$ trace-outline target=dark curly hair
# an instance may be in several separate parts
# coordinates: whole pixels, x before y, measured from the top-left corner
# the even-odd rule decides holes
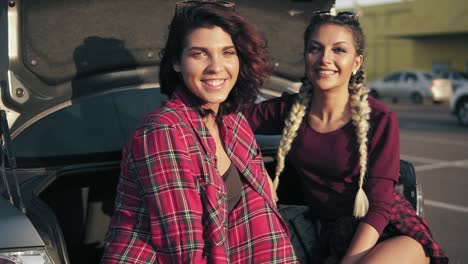
[[[210,28],[216,26],[221,28],[230,35],[235,46],[239,59],[239,74],[238,79],[228,97],[220,106],[218,111],[218,115],[230,113],[239,111],[242,106],[255,100],[259,94],[259,90],[265,79],[271,75],[271,68],[268,62],[268,55],[266,49],[266,41],[262,34],[259,33],[254,26],[233,10],[213,3],[205,3],[202,4],[187,6],[182,9],[177,11],[169,27],[169,33],[165,47],[160,54],[161,60],[159,78],[162,92],[170,97],[178,87],[182,87],[187,90],[179,73],[175,72],[173,68],[173,62],[180,61],[182,52],[187,36],[197,28]],[[198,102],[199,111],[204,114],[200,107],[204,102]]]

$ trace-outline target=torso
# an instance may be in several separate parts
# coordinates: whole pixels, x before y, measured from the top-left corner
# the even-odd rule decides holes
[[[297,170],[295,174],[289,166],[280,179],[280,186],[287,186],[292,184],[291,188],[298,188],[303,190],[302,195],[294,189],[283,190],[279,198],[282,199],[281,195],[287,196],[286,200],[290,198],[313,207],[313,211],[318,213],[321,218],[333,220],[343,216],[351,216],[357,189],[360,168],[359,161],[359,153],[355,129],[352,121],[345,122],[342,126],[338,125],[334,128],[322,130],[309,125],[306,115],[299,129],[286,159],[289,164]],[[384,104],[372,98],[368,98],[371,109],[370,118],[370,131],[369,136],[367,173],[364,183],[364,189],[371,205],[365,221],[378,229],[387,224],[386,220],[390,212],[389,205],[393,197],[394,184],[398,181],[399,155],[399,136],[398,121],[395,115]],[[295,99],[295,95],[288,95],[280,98],[269,100],[250,108],[246,113],[249,122],[255,133],[270,134],[275,135],[282,133],[284,120],[288,114]],[[292,176],[292,180],[288,182],[287,172]],[[288,195],[291,190],[295,190],[294,194]],[[300,177],[294,178],[296,174]]]
[[[355,194],[355,180],[359,172],[358,165],[356,143],[353,124],[350,121],[337,129],[329,132],[319,132],[306,123],[302,124],[299,129],[297,137],[294,142],[288,155],[289,160],[295,168],[302,168],[297,172],[302,175],[301,180],[304,192],[304,197],[307,204],[315,206],[322,215],[326,218],[335,218],[342,214],[346,215],[351,214],[353,198]],[[329,210],[335,208],[339,210]]]
[[[212,118],[208,117],[207,116],[207,120],[205,120],[205,124],[210,132],[210,133],[214,140],[216,145],[216,154],[217,164],[216,164],[219,174],[222,175],[229,169],[231,162],[231,161],[227,154],[225,150],[225,147],[222,142],[221,139],[218,126],[215,123]]]

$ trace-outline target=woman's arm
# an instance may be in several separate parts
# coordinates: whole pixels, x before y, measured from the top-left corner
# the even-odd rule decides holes
[[[388,223],[391,211],[390,207],[393,197],[394,186],[398,179],[400,154],[399,135],[399,131],[398,122],[394,113],[388,111],[378,119],[370,120],[376,122],[372,124],[369,153],[369,166],[364,188],[369,200],[369,209],[367,214],[359,225],[348,250],[343,260],[343,263],[355,263],[369,251],[377,242],[381,234]]]
[[[349,248],[348,248],[347,252],[343,258],[340,264],[347,264],[358,263],[358,261],[372,249],[377,242],[379,238],[379,234],[375,228],[365,222],[361,222],[358,227]]]
[[[167,263],[205,263],[206,259],[203,255],[204,245],[202,219],[202,205],[197,187],[197,182],[191,169],[192,163],[187,148],[187,136],[171,126],[157,125],[157,127],[149,127],[134,134],[128,153],[124,158],[121,177],[116,202],[116,208],[108,238],[108,244],[102,263],[141,263],[145,262],[152,263],[156,262]]]
[[[264,101],[260,103],[256,104],[253,103],[243,108],[243,113],[249,123],[250,126],[255,134],[276,135],[281,134],[284,126],[284,120],[287,116],[296,96],[297,95],[292,94]]]

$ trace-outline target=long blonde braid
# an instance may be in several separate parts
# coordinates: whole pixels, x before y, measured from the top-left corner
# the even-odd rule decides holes
[[[283,130],[277,153],[277,164],[273,184],[275,191],[278,189],[279,183],[279,177],[284,168],[285,162],[285,158],[291,147],[293,141],[302,122],[304,116],[308,109],[312,94],[312,87],[309,82],[304,82],[304,83],[299,92],[295,102],[292,106],[288,117],[285,121],[285,126]]]
[[[369,119],[371,110],[368,101],[368,92],[364,85],[365,76],[363,70],[358,70],[360,71],[353,75],[350,81],[349,91],[350,93],[350,101],[352,116],[352,121],[356,131],[357,141],[359,145],[359,157],[360,173],[358,183],[358,189],[355,200],[353,215],[357,218],[361,218],[365,216],[368,210],[369,204],[368,199],[363,189],[364,180],[367,170],[368,152],[367,148],[368,142]]]

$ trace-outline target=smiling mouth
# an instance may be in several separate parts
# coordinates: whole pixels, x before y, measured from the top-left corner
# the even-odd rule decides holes
[[[210,86],[215,87],[219,86],[225,83],[226,79],[209,79],[205,80],[202,80],[202,82]]]
[[[334,74],[335,72],[336,71],[328,70],[317,70],[318,74],[322,76],[330,76]]]

